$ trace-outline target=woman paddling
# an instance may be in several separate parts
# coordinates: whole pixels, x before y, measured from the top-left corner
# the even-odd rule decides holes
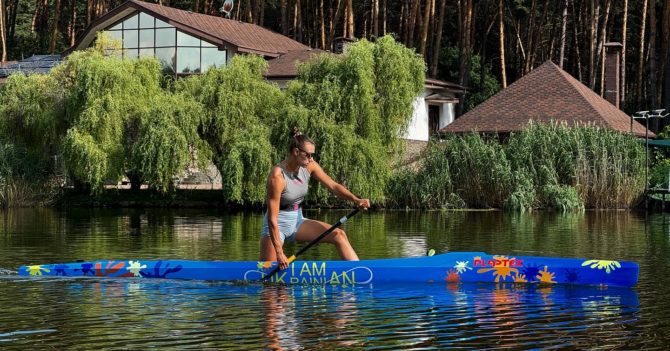
[[[370,207],[369,199],[361,199],[351,193],[347,188],[331,179],[313,158],[315,150],[315,143],[301,133],[297,128],[293,128],[289,142],[287,157],[272,169],[267,180],[267,210],[265,215],[260,246],[260,261],[277,261],[280,269],[286,269],[288,265],[287,258],[283,251],[282,244],[287,240],[301,242],[310,242],[331,226],[327,223],[303,218],[301,204],[308,192],[309,178],[313,177],[323,184],[330,192],[342,199],[351,201],[362,210]],[[335,245],[341,258],[345,260],[358,260],[358,256],[350,244],[344,231],[338,228],[322,240]]]

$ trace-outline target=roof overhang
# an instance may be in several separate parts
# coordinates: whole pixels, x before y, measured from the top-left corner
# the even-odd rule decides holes
[[[90,46],[99,31],[103,30],[126,17],[138,11],[144,12],[156,18],[173,26],[179,30],[188,34],[205,40],[217,46],[221,49],[228,47],[234,47],[240,52],[259,54],[263,56],[275,57],[281,55],[274,52],[268,52],[241,47],[226,41],[195,28],[185,25],[170,18],[150,10],[132,1],[127,1],[108,12],[91,23],[86,29],[83,36],[71,47],[66,50],[62,53],[64,56],[69,54],[76,50],[81,50]]]
[[[444,95],[445,94],[434,93],[424,98],[424,100],[428,103],[433,104],[454,103],[458,103],[459,99],[454,96]]]

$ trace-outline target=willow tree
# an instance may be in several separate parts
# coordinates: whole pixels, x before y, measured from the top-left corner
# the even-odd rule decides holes
[[[9,77],[5,85],[0,88],[0,206],[27,205],[52,202],[54,194],[54,165],[52,156],[57,153],[59,138],[64,129],[62,123],[64,93],[57,80],[48,75],[37,75],[27,76],[20,74],[15,74]]]
[[[268,121],[279,120],[278,116],[285,110],[285,96],[280,89],[264,80],[263,74],[267,68],[267,63],[262,57],[250,55],[246,56],[239,55],[234,57],[228,66],[208,70],[205,74],[188,78],[177,82],[176,90],[185,94],[201,104],[204,112],[200,127],[200,136],[211,150],[213,161],[222,175],[222,185],[225,199],[231,202],[247,204],[261,204],[265,198],[265,179],[276,158],[276,151],[270,140],[271,128]]]
[[[317,152],[321,166],[338,181],[348,186],[353,192],[370,198],[374,201],[383,201],[385,188],[390,176],[390,163],[400,150],[399,138],[406,129],[412,115],[412,103],[422,90],[425,76],[425,63],[415,52],[397,43],[391,36],[386,36],[373,43],[362,40],[348,47],[346,54],[338,56],[325,54],[300,67],[298,80],[289,85],[288,92],[295,103],[308,111],[299,127],[317,143]],[[319,188],[308,200],[326,204],[331,201],[324,188]],[[283,130],[284,137],[288,130]]]
[[[56,151],[60,138],[65,131],[66,127],[63,120],[65,97],[66,93],[59,81],[54,75],[36,75],[26,76],[22,74],[12,74],[0,92],[0,137],[3,142],[17,145],[46,156]]]
[[[135,189],[143,183],[163,191],[170,189],[172,177],[184,170],[188,164],[190,151],[199,144],[196,131],[200,114],[197,106],[177,98],[161,88],[162,73],[160,63],[154,59],[129,60],[102,54],[110,50],[104,37],[99,37],[97,47],[88,50],[73,53],[53,73],[67,90],[65,122],[68,127],[63,139],[63,152],[68,170],[76,181],[98,192],[106,180],[119,181],[124,175],[129,177]]]
[[[129,142],[129,146],[126,155],[129,159],[127,169],[134,171],[141,180],[160,191],[165,192],[173,189],[173,178],[182,174],[192,162],[196,161],[200,169],[204,169],[210,162],[210,154],[208,146],[200,139],[197,130],[203,113],[200,105],[183,94],[174,94],[166,93],[157,95],[152,98],[147,112],[140,115],[132,138],[126,137]]]

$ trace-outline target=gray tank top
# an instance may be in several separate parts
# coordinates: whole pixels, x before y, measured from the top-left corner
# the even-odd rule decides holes
[[[297,174],[295,174],[285,169],[283,164],[279,162],[278,166],[282,171],[286,184],[285,188],[282,192],[280,200],[280,210],[293,211],[300,209],[300,205],[303,201],[308,191],[308,186],[310,178],[310,174],[306,168],[302,167],[299,168]]]

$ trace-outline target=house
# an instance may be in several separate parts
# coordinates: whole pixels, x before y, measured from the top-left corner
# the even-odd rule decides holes
[[[612,129],[624,133],[631,133],[640,137],[645,137],[646,128],[618,108],[619,86],[618,74],[619,70],[616,45],[608,45],[608,57],[606,70],[609,74],[606,81],[607,100],[596,93],[549,60],[495,95],[440,130],[441,134],[474,132],[483,133],[496,133],[501,136],[524,129],[530,121],[545,123],[553,121],[563,121],[571,125],[594,125]],[[653,133],[649,132],[649,137],[656,137]]]
[[[0,65],[0,85],[3,84],[7,77],[14,72],[21,72],[26,74],[43,73],[47,73],[54,67],[60,63],[61,59],[61,55],[34,55],[26,59],[19,61],[9,61],[4,65]]]
[[[92,22],[72,47],[65,51],[64,55],[91,47],[98,31],[105,31],[108,35],[121,41],[123,49],[123,57],[131,58],[151,56],[160,59],[166,73],[173,74],[177,77],[203,73],[209,68],[224,65],[236,54],[258,54],[268,60],[269,67],[265,77],[283,87],[297,77],[296,64],[308,61],[316,55],[327,52],[311,48],[290,38],[254,24],[182,10],[136,0],[128,0]],[[455,95],[464,92],[464,88],[456,84],[426,78],[424,93],[415,100],[412,120],[404,137],[408,140],[425,142],[442,127],[454,120],[454,105],[459,102]],[[338,38],[334,44],[336,53],[341,53],[351,38]]]
[[[465,88],[457,84],[430,78],[426,78],[423,93],[417,97],[413,104],[413,114],[407,130],[403,136],[410,144],[425,145],[432,136],[436,135],[441,128],[454,121],[455,115],[455,107],[459,102],[457,95],[465,92]],[[269,60],[269,66],[265,78],[274,82],[283,88],[292,80],[298,76],[296,67],[299,63],[308,62],[316,55],[324,54],[328,52],[318,49],[291,50],[276,58]],[[341,53],[347,45],[342,45],[336,38],[335,42],[336,54]],[[348,38],[338,38],[347,42]]]

